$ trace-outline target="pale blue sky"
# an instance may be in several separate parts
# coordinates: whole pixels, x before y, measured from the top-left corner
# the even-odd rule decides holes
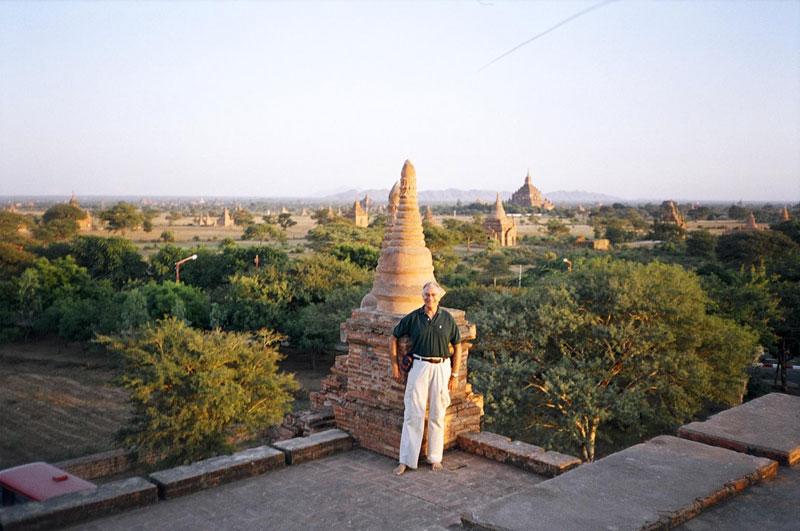
[[[0,194],[93,194],[241,196],[307,195],[334,188],[390,188],[407,157],[416,165],[420,189],[469,188],[512,190],[520,187],[528,168],[541,191],[584,190],[631,198],[800,201],[800,1],[657,2],[620,0],[590,12],[523,47],[481,71],[482,66],[513,47],[597,2],[480,2],[58,2],[0,2]]]

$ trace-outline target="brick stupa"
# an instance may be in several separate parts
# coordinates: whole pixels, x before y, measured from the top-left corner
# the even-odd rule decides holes
[[[483,226],[487,233],[489,239],[496,241],[499,245],[504,247],[516,245],[517,230],[513,220],[507,217],[498,191],[495,204],[491,213],[484,222]]]
[[[441,223],[435,218],[430,207],[431,206],[426,206],[426,210],[425,214],[423,218],[423,222],[439,227],[441,227]]]
[[[392,329],[404,315],[422,306],[421,294],[423,285],[434,278],[431,254],[425,245],[417,198],[415,170],[407,160],[402,170],[400,183],[393,188],[389,198],[389,216],[372,290],[341,327],[341,338],[348,346],[348,354],[337,356],[330,374],[322,383],[320,392],[311,394],[312,408],[332,406],[337,427],[349,432],[362,447],[394,458],[398,458],[403,419],[405,383],[396,383],[392,377],[390,350]],[[469,342],[476,337],[476,328],[465,320],[464,310],[448,309],[461,330],[462,352],[457,389],[451,395],[451,402],[445,417],[445,448],[456,446],[458,434],[479,431],[483,407],[483,397],[472,393],[471,385],[466,382]],[[401,341],[401,351],[408,348],[408,341]],[[423,442],[423,453],[427,445]]]

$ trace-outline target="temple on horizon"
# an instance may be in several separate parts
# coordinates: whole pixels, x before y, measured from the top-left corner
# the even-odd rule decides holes
[[[524,207],[535,207],[550,211],[555,208],[553,204],[542,196],[540,190],[533,186],[529,169],[528,171],[523,186],[514,193],[509,202]]]

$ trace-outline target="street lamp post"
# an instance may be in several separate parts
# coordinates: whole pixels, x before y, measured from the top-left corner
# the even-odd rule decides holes
[[[569,259],[565,258],[564,257],[563,262],[567,263],[568,267],[568,273],[571,273],[572,271],[572,263]]]
[[[190,256],[179,261],[175,263],[176,275],[176,283],[180,282],[179,272],[180,270],[180,266],[184,263],[191,260],[196,260],[198,255],[194,254]]]

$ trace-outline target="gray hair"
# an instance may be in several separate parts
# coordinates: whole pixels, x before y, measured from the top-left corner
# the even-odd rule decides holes
[[[425,291],[428,287],[434,287],[437,291],[439,293],[440,297],[442,297],[446,294],[446,290],[445,290],[435,281],[430,281],[426,283],[425,283],[422,289],[422,291],[423,295]]]

